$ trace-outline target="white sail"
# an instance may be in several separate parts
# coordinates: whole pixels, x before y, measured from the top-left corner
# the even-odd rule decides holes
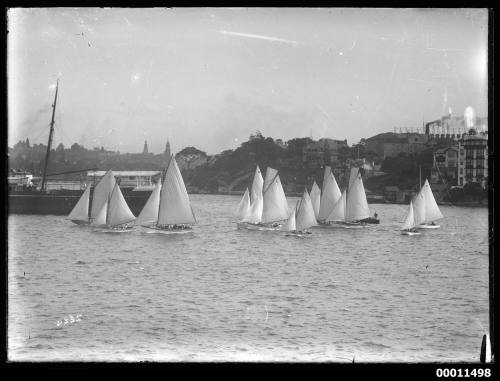
[[[252,203],[259,195],[262,195],[263,183],[264,182],[259,166],[257,165],[255,172],[251,189],[251,197],[250,199]]]
[[[357,176],[359,172],[359,168],[355,167],[350,169],[350,173],[349,180],[348,189],[350,188],[354,180],[356,180]]]
[[[94,219],[101,210],[103,206],[108,200],[111,193],[116,183],[112,170],[108,170],[101,180],[98,183],[95,187],[93,193],[90,219]]]
[[[340,198],[335,205],[333,209],[331,214],[327,217],[326,221],[328,222],[333,221],[331,222],[338,221],[343,221],[345,220],[346,200],[346,192],[345,189]]]
[[[278,174],[278,170],[275,169],[270,167],[267,167],[264,181],[262,191],[264,193],[274,179]]]
[[[329,166],[326,166],[324,178],[323,189],[321,196],[319,213],[318,214],[318,221],[325,221],[332,211],[336,203],[341,197],[341,193],[337,183],[333,174]]]
[[[414,216],[415,224],[418,225],[423,224],[426,219],[426,212],[425,199],[423,194],[421,190],[412,200]]]
[[[412,202],[410,202],[409,209],[405,219],[402,226],[401,225],[401,230],[406,230],[415,227],[414,211]]]
[[[90,189],[90,185],[88,185],[77,203],[70,213],[67,218],[68,219],[76,221],[89,221],[89,209]]]
[[[298,231],[303,231],[317,224],[311,199],[306,189],[304,191],[299,207],[297,214],[296,221],[296,226]]]
[[[310,194],[311,199],[313,206],[314,211],[315,213],[315,217],[318,218],[319,211],[320,207],[321,191],[315,181],[314,181]]]
[[[263,207],[263,196],[261,195],[257,195],[257,196],[252,202],[250,208],[250,212],[247,218],[246,217],[246,222],[249,222],[255,224],[260,223],[262,219]]]
[[[118,184],[116,183],[111,195],[108,207],[106,221],[106,225],[111,226],[116,226],[128,223],[134,221],[135,217],[128,206],[125,200]]]
[[[293,209],[286,223],[281,229],[282,230],[291,232],[296,231],[296,218],[295,209]]]
[[[429,184],[428,180],[426,180],[421,190],[425,200],[425,223],[429,223],[439,219],[444,218],[437,204],[432,191]]]
[[[268,167],[266,174],[266,180],[268,180],[268,173],[276,173],[273,179],[269,181],[267,188],[264,185],[263,198],[263,202],[262,223],[269,223],[288,219],[289,214],[288,205],[281,182],[276,170]]]
[[[188,194],[180,171],[173,155],[172,156],[165,176],[160,195],[160,201],[157,225],[185,224],[192,224],[196,222],[193,212],[191,208]]]
[[[352,180],[352,182],[350,178],[350,184],[349,188],[347,192],[346,207],[346,221],[349,222],[361,220],[370,217],[370,211],[368,205],[364,188],[361,176],[358,168],[357,174]]]
[[[106,221],[108,205],[108,200],[105,200],[105,201],[103,205],[90,224],[92,226],[104,226],[106,225]]]
[[[248,188],[247,188],[238,206],[237,212],[238,216],[241,221],[246,221],[250,214],[250,198]]]
[[[136,220],[136,224],[143,224],[148,222],[152,222],[156,223],[158,217],[158,213],[160,200],[161,184],[161,179],[156,184],[156,185],[143,208],[140,213]]]

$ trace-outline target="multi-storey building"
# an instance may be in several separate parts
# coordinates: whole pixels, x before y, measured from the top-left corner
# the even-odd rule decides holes
[[[450,146],[436,149],[433,154],[433,169],[431,172],[431,183],[437,183],[446,182],[446,183],[454,186],[458,185],[459,148],[458,144]]]
[[[379,158],[393,157],[397,156],[401,153],[412,154],[420,152],[426,149],[427,135],[416,133],[395,133],[389,132],[387,133],[382,133],[366,139],[365,144],[365,151],[370,151],[375,153]]]
[[[313,168],[319,168],[325,165],[335,165],[339,160],[339,150],[343,147],[348,147],[347,140],[338,140],[323,138],[314,142],[314,141],[306,145],[303,150],[303,162],[307,164],[308,167]]]
[[[463,137],[459,144],[458,186],[462,186],[471,182],[476,182],[481,184],[484,189],[487,185],[488,175],[488,138],[487,131],[479,132],[475,129],[470,129],[468,134]]]

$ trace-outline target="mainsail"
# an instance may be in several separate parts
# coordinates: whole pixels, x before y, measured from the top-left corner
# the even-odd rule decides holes
[[[316,218],[318,218],[320,207],[321,191],[315,181],[314,181],[310,194],[310,196]]]
[[[349,179],[348,190],[352,185],[352,184],[356,179],[359,172],[359,168],[355,167],[354,167],[350,169],[350,174]]]
[[[428,180],[426,180],[421,190],[421,194],[422,193],[425,200],[425,223],[429,223],[439,219],[444,218],[437,204],[432,191],[429,184]]]
[[[158,213],[160,200],[161,182],[161,178],[156,184],[156,185],[139,215],[136,220],[136,224],[141,224],[149,222],[156,222],[158,218]]]
[[[248,188],[247,188],[238,206],[237,213],[241,221],[246,221],[250,214],[250,198]]]
[[[278,170],[275,169],[270,167],[267,167],[264,181],[262,191],[264,193],[274,179],[278,174]]]
[[[115,184],[114,188],[111,195],[108,207],[106,219],[106,226],[116,226],[125,224],[134,221],[135,217],[129,208],[125,200],[118,184]]]
[[[116,183],[112,170],[108,170],[101,180],[97,184],[94,189],[92,200],[91,211],[90,219],[94,219],[101,210],[103,206],[108,200],[111,193]]]
[[[278,173],[275,169],[268,167],[266,174],[266,181],[264,182],[263,199],[262,223],[268,223],[286,220],[289,215],[288,205]],[[268,180],[271,175],[274,175],[272,179]],[[268,184],[266,188],[266,183]]]
[[[325,170],[320,205],[318,216],[318,221],[325,221],[334,208],[335,204],[341,196],[340,190],[333,174],[330,167],[326,165]]]
[[[351,178],[349,183],[349,187],[347,192],[346,207],[346,221],[349,222],[357,221],[371,217],[370,216],[370,212],[367,201],[362,179],[358,168],[357,173],[354,177],[351,169]]]
[[[263,195],[259,195],[252,201],[249,215],[246,220],[246,221],[254,224],[260,223],[262,219],[263,209]]]
[[[190,205],[189,197],[180,171],[173,155],[172,156],[166,172],[160,195],[159,211],[157,224],[160,225],[183,224],[192,224],[196,222],[194,215]]]
[[[413,208],[415,224],[418,225],[423,224],[426,219],[426,211],[425,200],[424,196],[422,192],[419,192],[414,198],[412,201],[413,205]]]
[[[302,231],[316,225],[317,223],[314,213],[312,202],[307,190],[304,191],[298,210],[296,220],[296,226],[298,231]]]
[[[251,202],[255,202],[253,201],[260,195],[262,195],[263,181],[264,181],[262,176],[261,173],[259,166],[257,165],[254,176],[253,182],[252,184],[250,198]]]
[[[89,225],[93,226],[104,226],[106,225],[108,204],[108,200],[105,200],[104,204],[103,205],[96,215],[96,216]]]
[[[326,221],[328,222],[332,222],[345,221],[346,199],[346,191],[344,190],[340,198],[335,205],[333,209],[331,214],[327,217]]]
[[[296,231],[296,216],[295,209],[293,209],[286,223],[281,229],[282,230],[291,232]]]
[[[70,213],[67,218],[74,221],[84,221],[89,222],[89,209],[90,189],[90,185],[88,185],[77,203]]]
[[[401,225],[401,230],[407,230],[415,227],[414,211],[412,202],[410,202],[409,209],[405,219],[402,226]]]

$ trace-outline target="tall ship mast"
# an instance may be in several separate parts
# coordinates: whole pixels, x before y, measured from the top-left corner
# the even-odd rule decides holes
[[[8,214],[42,214],[67,215],[73,211],[72,215],[76,214],[75,220],[78,221],[82,220],[80,210],[86,210],[86,199],[93,200],[94,197],[92,188],[96,188],[88,184],[84,189],[51,189],[50,178],[55,176],[86,172],[90,170],[97,170],[97,168],[92,168],[54,173],[50,173],[49,168],[49,164],[54,137],[55,113],[57,104],[59,80],[57,79],[51,117],[49,136],[48,141],[40,186],[35,188],[31,186],[31,182],[23,184],[17,183],[11,185],[9,180],[8,199]],[[138,214],[142,209],[151,193],[150,189],[123,193],[123,195],[132,212]],[[77,205],[81,199],[80,205]]]
[[[42,178],[41,186],[40,188],[41,192],[44,192],[45,188],[47,170],[49,159],[52,142],[53,139],[54,125],[55,112],[58,93],[58,78],[57,81],[55,95],[54,102],[52,106],[53,110],[52,111],[52,116],[50,126],[50,130],[47,148],[45,159],[44,168]]]

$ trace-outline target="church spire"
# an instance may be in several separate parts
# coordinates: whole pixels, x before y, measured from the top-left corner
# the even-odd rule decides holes
[[[170,143],[169,142],[167,138],[167,141],[165,149],[165,155],[168,159],[170,157],[171,153]]]

